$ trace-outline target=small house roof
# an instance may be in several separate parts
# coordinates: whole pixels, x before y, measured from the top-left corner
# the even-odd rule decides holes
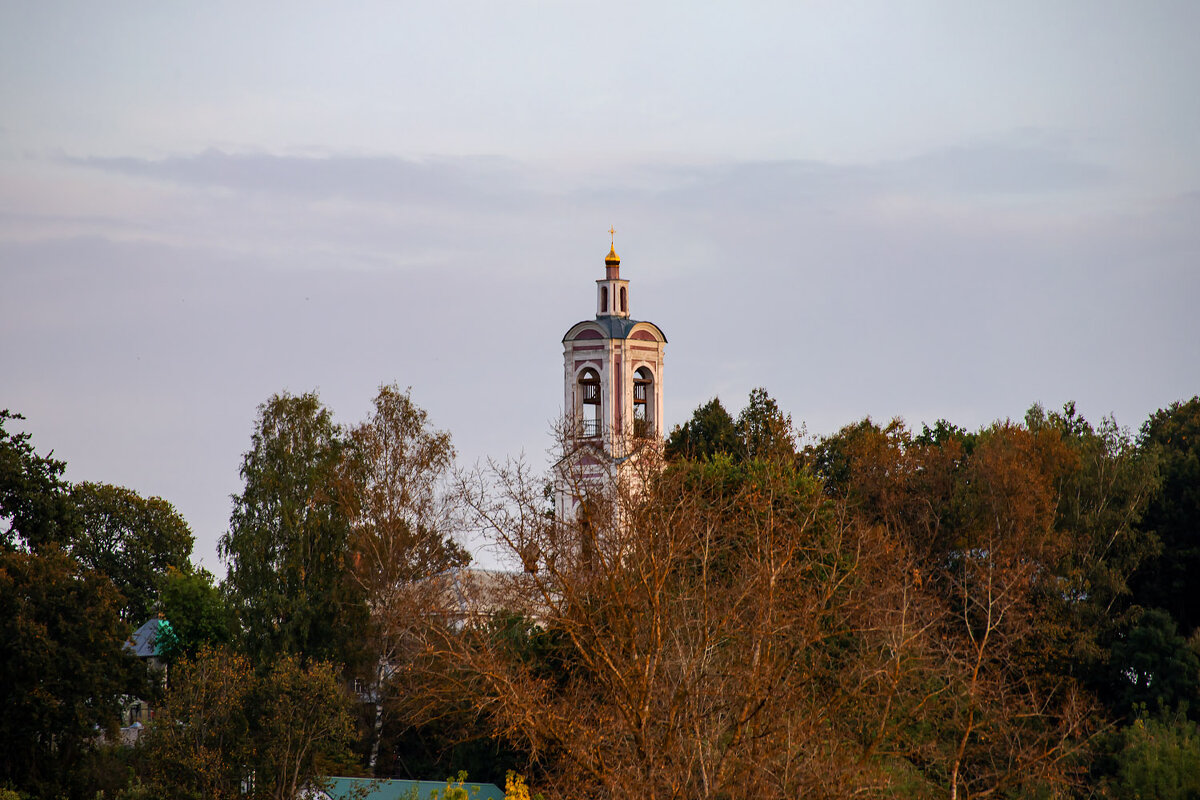
[[[160,625],[169,628],[169,623],[164,619],[156,617],[148,621],[138,628],[124,644],[123,648],[140,658],[149,658],[162,655],[158,640]]]

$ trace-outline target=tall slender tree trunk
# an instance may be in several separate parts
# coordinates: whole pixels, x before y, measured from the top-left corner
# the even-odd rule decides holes
[[[372,739],[372,743],[369,760],[369,767],[372,777],[377,777],[376,769],[382,730],[384,680],[384,669],[381,663],[377,667],[376,678],[373,688],[373,695],[375,710],[375,716]]]
[[[375,717],[373,737],[369,761],[370,772],[373,777],[377,777],[376,772],[376,767],[380,743],[382,726],[382,717],[383,709],[382,698],[377,696],[375,704]]]

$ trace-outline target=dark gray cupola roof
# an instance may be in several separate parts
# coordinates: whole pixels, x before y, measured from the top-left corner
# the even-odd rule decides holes
[[[642,324],[648,325],[654,328],[662,338],[663,343],[668,341],[658,326],[651,322],[613,316],[602,316],[594,319],[580,321],[571,327],[563,337],[563,342],[577,338],[575,334],[583,325],[595,325],[602,329],[605,334],[602,338],[615,339],[627,339],[635,326]]]

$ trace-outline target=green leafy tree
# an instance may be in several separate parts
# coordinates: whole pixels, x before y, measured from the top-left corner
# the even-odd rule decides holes
[[[888,435],[893,429],[885,431],[868,417],[857,423],[845,426],[836,433],[822,438],[805,449],[802,457],[813,473],[820,478],[827,494],[837,497],[847,497],[860,490],[864,468],[872,466],[865,463],[862,451],[879,446],[894,450],[894,444],[888,441]],[[892,427],[899,428],[898,421]]]
[[[179,657],[194,658],[202,646],[218,647],[228,643],[232,640],[233,622],[232,613],[224,596],[214,582],[213,576],[205,570],[191,572],[169,567],[159,580],[159,605],[164,616],[170,623],[175,638],[163,655],[172,662]]]
[[[796,437],[790,416],[782,412],[763,387],[751,391],[747,404],[735,422],[717,397],[697,408],[688,422],[673,429],[663,450],[667,459],[710,460],[719,455],[728,455],[739,461],[749,459],[772,460],[794,460],[796,456]]]
[[[34,448],[29,433],[11,433],[7,428],[13,421],[25,419],[20,415],[3,409],[0,413],[0,544],[9,547],[22,544],[35,549],[48,542],[66,543],[77,531],[77,520],[67,492],[68,485],[62,478],[65,462],[52,458],[53,454],[39,455]]]
[[[1200,593],[1195,591],[1195,580],[1200,571],[1200,395],[1185,402],[1178,402],[1151,415],[1141,430],[1141,442],[1143,447],[1156,453],[1160,459],[1161,485],[1150,501],[1143,520],[1143,528],[1154,533],[1161,546],[1160,554],[1146,562],[1133,581],[1136,600],[1140,605],[1164,608],[1173,616],[1185,637],[1200,626]]]
[[[936,444],[922,436],[915,439],[901,419],[893,419],[884,427],[867,418],[851,425],[805,449],[803,460],[822,481],[826,494],[846,501],[863,520],[902,531],[919,553],[940,554],[961,544],[961,516],[954,495],[966,464],[967,441],[951,434]]]
[[[1120,428],[1110,416],[1094,426],[1077,413],[1073,403],[1067,403],[1060,412],[1047,413],[1037,404],[1026,413],[1025,426],[1039,441],[1062,443],[1062,458],[1053,472],[1056,535],[1063,537],[1062,555],[1049,567],[1056,581],[1043,583],[1035,634],[1026,641],[1030,657],[1042,660],[1046,672],[1077,677],[1100,697],[1112,713],[1126,714],[1130,707],[1129,676],[1143,669],[1127,659],[1133,654],[1124,644],[1141,611],[1132,602],[1128,581],[1136,568],[1155,551],[1152,537],[1138,524],[1158,481],[1155,457],[1139,447],[1130,432]]]
[[[923,424],[921,433],[914,437],[914,441],[919,445],[926,446],[943,446],[952,442],[958,442],[973,443],[975,437],[963,428],[943,419],[937,420],[931,429],[927,424]],[[968,447],[968,452],[972,448]]]
[[[71,487],[70,499],[77,506],[81,527],[70,546],[70,553],[86,566],[108,575],[125,598],[122,619],[135,626],[152,617],[159,579],[170,568],[188,568],[193,544],[193,536],[186,522],[169,502],[158,497],[144,498],[132,490],[106,484],[86,482]]]
[[[718,454],[734,454],[740,452],[740,442],[738,430],[731,415],[726,410],[717,397],[696,409],[688,422],[673,429],[667,440],[664,451],[667,458],[673,460],[684,458],[695,460],[711,459]]]
[[[259,683],[257,691],[258,714],[255,727],[256,757],[256,784],[260,794],[278,800],[293,800],[302,789],[329,773],[331,765],[344,765],[352,759],[355,724],[351,711],[352,699],[345,690],[333,666],[327,662],[316,662],[303,667],[295,656],[282,656]]]
[[[796,458],[796,439],[791,417],[780,410],[776,401],[770,397],[765,388],[759,387],[750,392],[748,403],[739,416],[736,425],[740,440],[743,458],[780,461],[790,461]]]
[[[1139,707],[1156,712],[1186,711],[1200,705],[1200,659],[1184,638],[1178,634],[1174,620],[1168,613],[1160,609],[1148,609],[1125,636],[1118,639],[1112,647],[1113,663],[1121,669],[1114,678],[1117,685],[1113,705],[1118,713],[1125,714]]]
[[[222,798],[295,798],[300,790],[316,783],[334,767],[343,767],[350,759],[354,729],[350,700],[330,663],[317,661],[304,667],[295,656],[282,656],[258,676],[245,656],[227,649],[201,648],[194,659],[183,659],[163,705],[139,746],[136,762],[139,784],[131,794],[137,797]]]
[[[1058,438],[1068,450],[1056,474],[1056,526],[1072,540],[1068,558],[1060,567],[1060,573],[1074,584],[1069,593],[1085,596],[1107,617],[1121,609],[1120,601],[1129,597],[1128,579],[1135,569],[1154,552],[1152,538],[1141,529],[1139,523],[1159,482],[1156,459],[1137,444],[1129,431],[1120,428],[1111,416],[1094,426],[1076,412],[1074,403],[1067,403],[1061,412],[1047,414],[1037,404],[1026,413],[1025,426],[1034,435],[1049,439]]]
[[[44,546],[36,553],[0,550],[0,741],[5,742],[0,755],[0,784],[8,782],[34,794],[52,796],[66,790],[69,779],[96,744],[97,731],[115,733],[119,721],[121,696],[145,689],[145,670],[137,659],[121,650],[128,630],[120,621],[121,597],[107,578],[81,566],[54,546]]]
[[[1200,796],[1200,731],[1195,723],[1182,717],[1171,719],[1138,719],[1121,734],[1122,747],[1116,756],[1117,767],[1116,774],[1109,787],[1113,796],[1121,800],[1189,800]]]
[[[227,590],[241,627],[247,651],[264,661],[287,652],[344,663],[353,648],[364,610],[347,577],[349,521],[339,498],[337,483],[345,445],[341,431],[314,392],[295,396],[286,393],[274,396],[260,407],[250,450],[244,455],[241,473],[245,488],[235,496],[229,531],[220,539],[219,550],[228,567]]]
[[[200,649],[195,659],[184,659],[176,665],[172,684],[153,722],[139,743],[135,761],[139,783],[133,796],[216,800],[238,797],[246,780],[252,775],[255,751],[251,727],[251,706],[256,684],[254,673],[246,657],[230,650],[205,648]]]

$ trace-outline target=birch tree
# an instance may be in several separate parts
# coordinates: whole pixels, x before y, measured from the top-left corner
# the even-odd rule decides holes
[[[414,648],[414,627],[435,601],[436,587],[425,579],[451,568],[467,565],[471,557],[451,536],[450,509],[442,489],[455,457],[450,435],[431,426],[427,412],[413,402],[410,393],[393,384],[380,387],[371,416],[351,431],[341,487],[342,502],[350,522],[351,577],[366,599],[370,617],[370,700],[376,707],[368,762],[373,773],[376,767],[390,675]]]

